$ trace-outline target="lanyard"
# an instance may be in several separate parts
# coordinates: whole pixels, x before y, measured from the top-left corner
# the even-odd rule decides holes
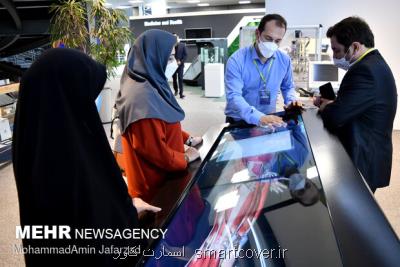
[[[270,63],[267,70],[267,79],[265,78],[263,74],[259,69],[257,64],[255,60],[253,58],[253,62],[256,67],[257,70],[264,84],[264,89],[268,88],[267,87],[267,82],[269,79],[270,74],[270,70],[274,61],[275,58],[272,58],[270,61]]]
[[[369,49],[358,59],[352,64],[354,64],[360,61],[370,52],[374,50],[375,50],[375,48],[371,48]]]

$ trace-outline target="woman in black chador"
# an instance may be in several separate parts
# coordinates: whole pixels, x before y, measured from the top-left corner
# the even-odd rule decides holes
[[[42,225],[66,225],[71,227],[71,239],[23,239],[23,244],[28,253],[25,257],[27,266],[77,266],[89,261],[91,266],[131,266],[139,257],[119,255],[119,251],[112,249],[113,254],[102,254],[98,252],[108,248],[122,248],[124,253],[140,245],[139,240],[115,238],[81,239],[75,237],[74,229],[88,228],[120,230],[138,228],[137,212],[130,197],[112,153],[95,105],[95,100],[105,84],[106,78],[106,68],[81,52],[70,49],[49,49],[37,60],[26,73],[21,82],[13,136],[13,163],[19,199],[21,226]],[[141,206],[137,207],[155,211],[156,208],[139,201]],[[53,248],[49,255],[47,249]]]

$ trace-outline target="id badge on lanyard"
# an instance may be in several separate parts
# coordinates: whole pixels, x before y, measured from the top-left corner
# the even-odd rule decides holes
[[[262,105],[270,105],[271,103],[271,91],[267,89],[267,83],[269,76],[271,67],[273,63],[274,59],[275,58],[273,58],[270,63],[268,68],[267,75],[267,80],[264,76],[259,69],[254,59],[253,62],[255,65],[263,82],[263,86],[259,91],[259,104]]]
[[[262,105],[270,105],[271,101],[271,92],[264,86],[259,92],[259,104]]]

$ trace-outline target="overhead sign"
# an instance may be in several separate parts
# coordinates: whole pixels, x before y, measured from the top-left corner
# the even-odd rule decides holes
[[[145,27],[158,26],[166,26],[175,25],[179,25],[183,24],[183,21],[181,19],[178,19],[174,20],[157,20],[145,21],[144,24]]]

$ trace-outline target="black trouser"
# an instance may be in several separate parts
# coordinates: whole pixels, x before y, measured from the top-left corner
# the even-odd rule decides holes
[[[175,93],[175,95],[178,91],[178,86],[179,83],[179,93],[182,98],[183,94],[183,75],[184,67],[183,62],[177,69],[175,73],[173,75],[173,86]],[[178,83],[177,85],[177,77],[178,79]]]

